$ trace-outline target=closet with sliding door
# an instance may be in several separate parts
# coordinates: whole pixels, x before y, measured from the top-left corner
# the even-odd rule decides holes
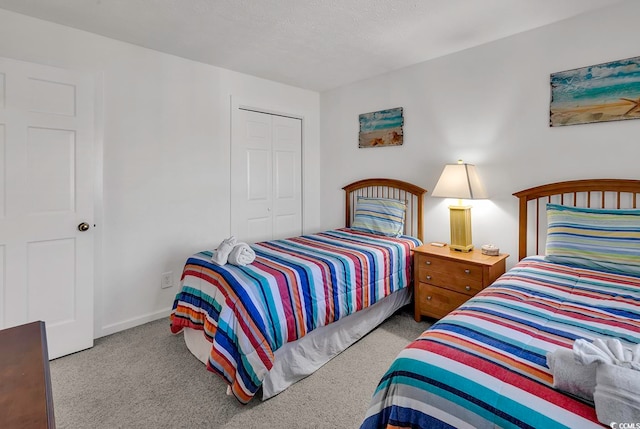
[[[238,240],[251,243],[255,242],[301,235],[302,231],[302,120],[298,118],[263,112],[240,106],[233,106],[231,114],[232,123],[231,138],[231,232]]]

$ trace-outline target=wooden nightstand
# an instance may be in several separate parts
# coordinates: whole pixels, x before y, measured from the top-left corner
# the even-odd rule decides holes
[[[477,293],[492,283],[505,272],[505,261],[509,255],[504,253],[497,256],[483,255],[479,249],[474,249],[469,252],[462,252],[451,250],[449,246],[438,247],[427,244],[414,248],[414,319],[420,322],[422,315],[440,319],[465,302]]]

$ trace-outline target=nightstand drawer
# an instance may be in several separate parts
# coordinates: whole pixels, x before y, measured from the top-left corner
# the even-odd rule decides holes
[[[415,303],[419,306],[421,314],[437,318],[441,318],[467,301],[471,296],[459,293],[453,291],[422,283],[418,283],[419,290],[416,299],[420,301]]]
[[[505,261],[509,255],[501,254],[494,256],[484,255],[479,249],[474,249],[469,252],[461,252],[453,251],[448,247],[437,247],[429,245],[422,245],[414,249],[414,317],[416,321],[420,321],[422,316],[441,318],[491,284],[501,275],[505,272]]]
[[[451,273],[434,271],[428,268],[419,269],[418,277],[418,281],[445,288],[461,293],[469,295],[474,295],[483,289],[483,284],[482,279],[475,279],[470,276],[466,276],[452,275]]]
[[[422,278],[422,272],[426,270],[434,272],[446,273],[456,277],[462,277],[482,282],[482,268],[481,266],[454,260],[449,260],[433,257],[426,255],[418,255],[418,268],[420,277]]]

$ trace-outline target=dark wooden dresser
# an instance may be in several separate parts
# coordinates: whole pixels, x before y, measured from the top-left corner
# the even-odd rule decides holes
[[[7,429],[55,428],[53,403],[50,379],[49,362],[45,326],[45,322],[34,322],[0,331],[0,428]]]

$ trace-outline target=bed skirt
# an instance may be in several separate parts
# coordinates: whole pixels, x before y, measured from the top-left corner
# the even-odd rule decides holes
[[[373,305],[330,324],[314,330],[298,340],[285,344],[274,353],[274,364],[263,382],[262,389],[262,400],[268,399],[278,394],[291,385],[313,373],[329,361],[375,328],[400,308],[411,302],[412,288],[403,288],[379,301]],[[211,350],[211,343],[207,340],[202,331],[184,327],[184,338],[188,349],[197,359],[206,364]]]

